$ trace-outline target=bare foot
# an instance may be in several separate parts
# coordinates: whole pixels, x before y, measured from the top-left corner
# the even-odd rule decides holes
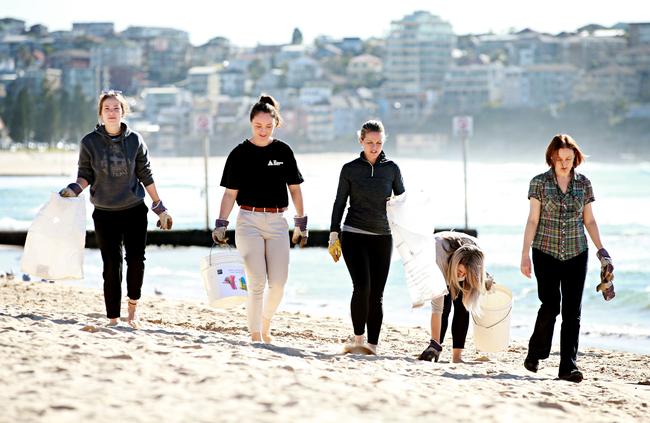
[[[260,333],[261,332],[252,332],[251,335],[251,341],[254,342],[262,342],[262,337]]]
[[[136,313],[137,305],[137,300],[128,299],[128,313],[127,322],[132,328],[136,329],[140,329],[140,326],[138,318]]]
[[[371,355],[376,355],[377,353],[377,345],[375,344],[366,343],[365,346],[369,351],[370,349]]]
[[[357,354],[368,355],[375,354],[376,348],[375,344],[375,351],[372,350],[370,346],[372,344],[367,344],[365,341],[365,337],[362,335],[359,336],[355,335],[354,338],[349,340],[344,346],[342,352],[345,354],[351,353],[352,354]]]
[[[109,324],[108,322],[107,326],[117,326],[118,324],[119,319],[117,318],[111,318],[110,320],[109,318]]]
[[[452,351],[452,362],[455,363],[464,363],[464,359],[463,361],[462,356],[463,349],[459,348],[453,348]]]
[[[270,319],[267,319],[263,318],[262,323],[262,331],[261,335],[263,340],[265,344],[271,344],[273,340],[273,338],[270,333],[270,326],[271,322]]]

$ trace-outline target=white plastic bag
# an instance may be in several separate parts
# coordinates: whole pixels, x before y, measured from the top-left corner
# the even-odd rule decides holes
[[[220,308],[228,308],[235,307],[242,304],[246,301],[248,295],[245,271],[243,260],[238,252],[233,249],[219,249],[215,252],[210,251],[210,255],[202,258],[200,264],[202,278],[210,306]]]
[[[406,194],[390,198],[387,203],[387,215],[389,224],[394,240],[394,244],[403,262],[408,290],[413,308],[420,307],[432,299],[447,294],[447,285],[441,272],[436,263],[435,241],[430,207],[423,198],[407,199]]]
[[[86,229],[85,230],[86,221],[85,200],[83,195],[75,198],[65,198],[56,193],[52,193],[49,201],[42,207],[33,221],[28,231],[21,263],[21,270],[30,275],[50,280],[67,279],[83,279],[83,265]]]

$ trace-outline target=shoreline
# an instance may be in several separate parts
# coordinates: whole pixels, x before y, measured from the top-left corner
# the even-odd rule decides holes
[[[340,355],[341,343],[351,333],[347,323],[338,318],[312,318],[300,313],[279,312],[273,323],[273,345],[249,343],[244,310],[217,311],[195,302],[185,302],[145,296],[139,306],[144,328],[136,331],[122,323],[116,328],[106,328],[102,294],[97,290],[62,285],[3,281],[0,285],[0,330],[2,334],[0,352],[5,359],[0,369],[0,406],[7,421],[110,421],[119,420],[148,421],[237,421],[410,421],[447,418],[494,422],[506,419],[533,421],[640,421],[647,417],[650,400],[650,356],[587,348],[578,357],[586,379],[578,385],[556,379],[558,356],[556,347],[535,375],[522,367],[526,345],[515,341],[505,352],[479,356],[466,354],[467,363],[450,364],[450,346],[447,342],[439,363],[416,361],[423,330],[384,324],[379,356]]]
[[[178,302],[188,302],[207,307],[206,296],[200,276],[194,267],[195,258],[201,256],[207,249],[196,247],[157,247],[151,246],[148,250],[149,275],[143,284],[143,294]],[[306,251],[296,251],[301,255],[294,257],[293,279],[289,281],[281,310],[308,315],[312,318],[324,318],[343,319],[346,326],[350,328],[349,311],[349,296],[352,290],[346,288],[349,281],[344,268],[332,267],[328,271],[331,278],[344,278],[345,288],[336,290],[337,294],[321,295],[316,291],[302,291],[300,277],[314,262],[306,257],[327,253],[317,248]],[[599,310],[608,310],[596,306],[586,298],[583,313],[583,322],[581,330],[581,352],[585,347],[631,353],[647,353],[650,349],[650,334],[640,317],[619,318],[616,326],[599,317]],[[430,317],[430,310],[428,306],[413,309],[405,296],[405,287],[389,282],[384,303],[384,323],[420,330],[423,334],[413,341],[424,345],[428,337],[428,324]],[[532,332],[538,306],[537,302],[524,305],[521,299],[515,298],[515,312],[511,320],[510,333],[512,341],[526,344]],[[82,280],[58,281],[54,284],[67,287],[90,289],[101,294],[101,262],[98,250],[89,250],[85,256],[86,277]],[[20,263],[23,247],[0,245],[0,282],[3,274],[11,270],[15,273],[15,281],[21,280]],[[159,267],[171,257],[180,262],[172,274],[168,274],[168,269]],[[553,347],[559,348],[560,319],[558,319]],[[472,338],[472,324],[467,338]],[[33,279],[34,283],[49,284]],[[189,259],[191,267],[185,266]],[[515,294],[523,295],[515,290]]]
[[[19,151],[0,151],[0,176],[6,177],[39,176],[75,176],[77,167],[78,151],[37,151],[21,150]],[[154,154],[152,160],[155,169],[164,169],[168,167],[188,166],[192,168],[203,169],[203,156],[158,156]],[[318,157],[330,155],[345,157],[356,154],[349,151],[340,151],[309,152],[297,151],[297,155],[307,157],[313,156]],[[425,159],[447,161],[461,161],[460,157],[456,158],[442,157],[438,156],[426,157],[410,154],[400,154],[393,152],[392,154],[402,160]],[[211,155],[209,159],[211,168],[223,166],[226,155]],[[475,159],[471,163],[491,165],[503,163],[486,157]],[[507,163],[523,163],[538,164],[534,157],[523,157],[518,161],[511,161]],[[650,163],[650,158],[643,157],[639,160],[626,160],[625,163]],[[606,165],[620,162],[620,160],[605,160],[593,162]]]

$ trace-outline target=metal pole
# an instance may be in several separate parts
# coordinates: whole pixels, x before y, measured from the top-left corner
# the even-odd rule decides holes
[[[205,221],[206,229],[209,231],[211,228],[209,216],[209,194],[208,187],[209,189],[208,178],[208,169],[209,147],[209,136],[210,135],[206,134],[203,139],[204,161],[204,182],[205,204]]]
[[[464,182],[464,202],[465,224],[465,229],[468,229],[468,195],[467,172],[467,159],[468,151],[467,153],[468,147],[468,138],[467,134],[462,134],[462,146],[463,160]]]

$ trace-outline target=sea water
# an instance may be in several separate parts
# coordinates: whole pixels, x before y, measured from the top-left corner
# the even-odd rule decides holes
[[[594,246],[590,243],[589,271],[584,292],[581,345],[650,353],[650,242],[650,163],[600,163],[588,161],[577,169],[591,179],[596,199],[592,206],[599,226],[602,241],[614,259],[616,298],[606,303],[595,288],[599,281],[599,268]],[[523,233],[529,206],[527,198],[528,183],[532,177],[547,170],[547,166],[541,161],[537,163],[468,163],[468,226],[477,229],[480,245],[485,250],[488,270],[498,282],[509,287],[514,295],[512,334],[515,339],[525,339],[530,336],[539,304],[535,280],[525,278],[519,271]],[[333,262],[324,248],[292,249],[289,278],[281,309],[317,315],[349,316],[351,282],[343,261]],[[407,191],[431,197],[433,219],[442,227],[463,228],[465,219],[463,172],[462,162],[395,157],[402,171]],[[158,191],[174,219],[174,227],[180,229],[202,228],[206,226],[205,195],[203,166],[201,160],[180,158],[166,161],[158,168],[152,163]],[[148,247],[144,287],[145,295],[160,291],[165,297],[205,299],[199,272],[199,258],[208,254],[210,249],[199,247]],[[25,230],[49,195],[74,179],[75,169],[70,169],[70,177],[0,177],[0,230]],[[302,186],[310,229],[328,229],[340,168],[345,162],[355,159],[355,154],[298,155],[297,159],[305,180]],[[384,297],[385,322],[428,327],[430,308],[411,309],[399,258],[395,253]],[[210,159],[208,196],[209,202],[208,223],[215,220],[223,190],[219,186],[224,157]],[[87,249],[84,280],[75,283],[101,289],[101,259],[98,251]],[[0,273],[13,270],[20,279],[19,264],[22,248],[2,247],[0,251]],[[88,207],[87,227],[92,230],[91,207]],[[150,231],[155,229],[155,215],[149,214]],[[235,222],[236,209],[232,211],[230,221]],[[291,209],[284,214],[290,219],[294,215]]]

